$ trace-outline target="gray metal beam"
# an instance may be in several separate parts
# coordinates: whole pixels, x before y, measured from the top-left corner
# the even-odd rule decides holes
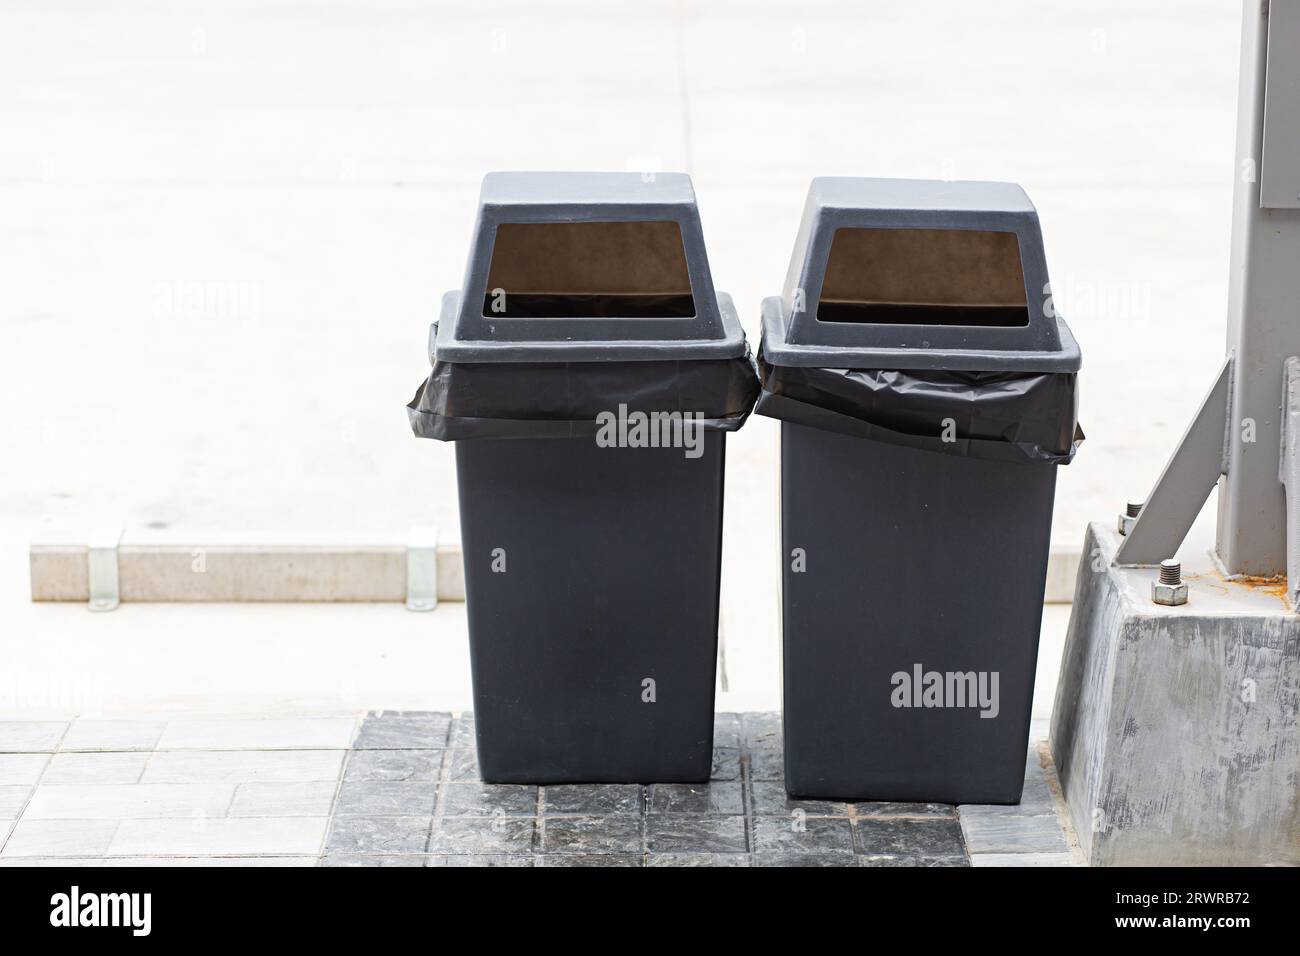
[[[1264,121],[1262,135],[1262,155],[1260,167],[1260,207],[1278,209],[1300,209],[1300,163],[1295,162],[1300,155],[1300,57],[1295,54],[1300,45],[1300,4],[1293,0],[1272,0],[1268,13],[1268,55],[1265,66],[1264,85]]]
[[[1285,572],[1287,555],[1286,499],[1278,479],[1284,359],[1300,353],[1300,208],[1300,135],[1295,134],[1300,98],[1300,0],[1260,0],[1246,0],[1243,24],[1228,313],[1228,351],[1236,357],[1231,389],[1232,422],[1228,432],[1226,475],[1220,492],[1216,551],[1229,574],[1272,576]]]
[[[1116,563],[1122,565],[1153,565],[1175,554],[1223,471],[1229,395],[1233,360],[1229,357],[1151,493],[1132,528],[1125,537],[1116,554]]]
[[[1284,364],[1283,420],[1281,458],[1279,478],[1285,490],[1287,533],[1287,593],[1292,607],[1298,607],[1297,598],[1300,594],[1300,358],[1290,356]]]

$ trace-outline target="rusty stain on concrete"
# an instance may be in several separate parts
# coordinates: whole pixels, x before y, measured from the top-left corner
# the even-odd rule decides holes
[[[1189,576],[1189,580],[1194,578],[1208,584],[1210,580],[1216,580],[1224,585],[1223,590],[1225,594],[1229,592],[1229,587],[1234,586],[1277,598],[1283,607],[1289,610],[1293,609],[1287,597],[1287,579],[1285,574],[1264,577],[1243,575],[1227,577],[1215,571],[1204,574]]]

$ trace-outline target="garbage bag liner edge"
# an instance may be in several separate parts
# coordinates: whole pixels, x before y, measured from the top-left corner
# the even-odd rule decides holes
[[[506,363],[452,363],[435,360],[431,372],[407,407],[411,427],[416,436],[446,441],[486,438],[572,437],[596,435],[598,414],[620,410],[698,415],[705,431],[733,431],[741,427],[751,411],[760,388],[757,369],[750,351],[737,358],[620,362]]]
[[[1077,422],[1077,373],[1040,373],[838,368],[777,366],[767,362],[760,344],[758,362],[762,388],[754,411],[759,415],[869,440],[978,459],[1069,464],[1084,436]]]

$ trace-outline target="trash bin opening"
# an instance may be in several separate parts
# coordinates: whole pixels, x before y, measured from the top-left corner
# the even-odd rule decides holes
[[[696,313],[680,226],[671,220],[504,223],[497,226],[483,305],[483,318],[694,318]]]
[[[1023,327],[1029,324],[1026,290],[1017,236],[1012,232],[961,229],[839,228],[834,233],[816,312],[818,321],[870,324],[996,327]]]

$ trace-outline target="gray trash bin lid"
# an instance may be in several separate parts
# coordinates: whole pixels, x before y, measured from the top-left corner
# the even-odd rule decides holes
[[[781,366],[1029,372],[1074,372],[1081,366],[1080,350],[1069,328],[1054,309],[1037,213],[1023,189],[1011,183],[817,177],[811,184],[782,295],[763,300],[763,354],[771,364]],[[825,320],[824,287],[834,281],[861,298],[879,298],[868,321]],[[864,266],[827,275],[836,239],[853,246]],[[926,303],[886,302],[888,298],[916,297],[918,289],[956,313],[956,319],[930,324],[939,313]],[[988,264],[1006,251],[1009,278],[998,282]]]
[[[1003,183],[824,178],[812,182],[782,296],[765,299],[759,364],[762,386],[755,413],[792,423],[870,440],[970,458],[1057,464],[1069,463],[1084,435],[1077,425],[1078,344],[1053,306],[1036,210],[1019,186]]]
[[[617,408],[693,416],[707,430],[732,431],[744,424],[759,390],[757,371],[731,298],[713,287],[691,182],[684,174],[586,173],[493,173],[485,177],[463,287],[443,296],[440,319],[429,332],[431,372],[406,409],[416,436],[455,441],[484,438],[575,437],[595,434],[598,416]]]
[[[456,363],[641,361],[734,358],[746,354],[744,333],[730,297],[714,290],[693,188],[687,175],[679,173],[559,172],[495,172],[484,177],[468,263],[461,289],[444,296],[440,319],[431,330],[430,350],[440,361]],[[520,316],[513,303],[527,303]]]

